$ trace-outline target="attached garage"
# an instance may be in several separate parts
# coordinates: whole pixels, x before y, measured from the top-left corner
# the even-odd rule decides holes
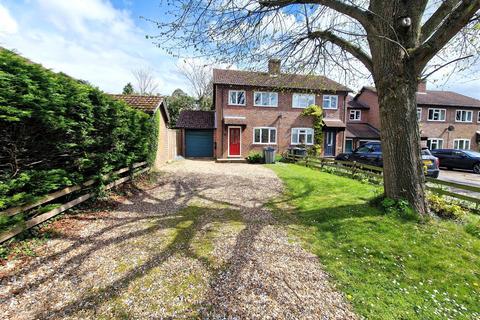
[[[180,113],[176,127],[182,130],[183,142],[182,155],[188,158],[213,158],[214,154],[214,111],[209,111],[185,110]]]
[[[185,129],[185,157],[213,157],[213,130],[203,130]]]

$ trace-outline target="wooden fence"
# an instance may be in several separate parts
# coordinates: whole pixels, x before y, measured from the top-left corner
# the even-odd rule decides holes
[[[69,201],[54,209],[34,217],[27,221],[23,224],[15,227],[5,232],[0,234],[0,243],[12,238],[20,233],[46,221],[59,214],[91,198],[96,194],[91,191],[73,200]],[[98,182],[98,180],[92,179],[81,184],[65,188],[49,194],[37,201],[0,212],[0,216],[6,216],[8,217],[27,212],[42,205],[75,192],[87,191],[91,187]],[[103,190],[107,190],[119,185],[129,180],[133,177],[148,171],[149,169],[147,162],[135,163],[130,167],[121,169],[106,175],[102,176],[102,180],[108,180],[112,177],[117,177],[128,172],[127,176],[119,178],[103,187]]]
[[[288,154],[285,159],[291,162],[302,164],[309,167],[320,169],[327,167],[335,168],[345,173],[349,174],[353,177],[359,173],[368,177],[378,179],[383,179],[383,168],[349,161],[340,161],[332,159],[320,158],[309,156],[306,157],[297,155]],[[435,179],[427,177],[427,190],[437,194],[454,198],[471,203],[475,208],[478,211],[480,207],[480,187],[462,184]],[[478,195],[463,194],[462,192],[469,193],[478,193]]]

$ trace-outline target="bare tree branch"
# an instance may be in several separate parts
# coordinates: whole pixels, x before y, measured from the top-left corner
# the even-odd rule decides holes
[[[152,95],[156,93],[158,89],[158,84],[154,77],[151,69],[147,68],[139,68],[141,69],[136,69],[132,71],[132,73],[136,81],[137,92],[141,95]]]
[[[267,7],[283,7],[288,6],[294,4],[301,4],[322,5],[344,14],[358,21],[367,29],[371,26],[370,16],[369,12],[365,10],[358,6],[350,5],[338,0],[277,0],[259,0],[260,5]]]
[[[448,16],[441,25],[428,40],[415,49],[414,48],[413,55],[419,66],[419,70],[423,70],[426,65],[450,40],[468,24],[471,19],[480,9],[480,0],[463,0]]]
[[[441,5],[434,13],[424,24],[421,29],[421,33],[420,42],[422,43],[430,37],[433,33],[441,24],[446,17],[451,13],[453,9],[462,0],[444,0]]]
[[[353,56],[362,62],[369,71],[373,73],[373,66],[371,57],[359,46],[355,45],[348,41],[339,37],[328,31],[313,31],[308,36],[309,39],[320,38],[328,41],[334,44],[344,50],[348,52]]]
[[[422,80],[426,80],[428,78],[433,74],[442,69],[452,64],[462,60],[468,59],[473,57],[473,55],[467,55],[469,56],[460,57],[450,61],[437,67],[432,71],[427,74],[422,76]]]

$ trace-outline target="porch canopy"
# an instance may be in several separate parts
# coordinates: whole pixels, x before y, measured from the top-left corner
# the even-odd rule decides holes
[[[346,137],[349,138],[355,138],[369,140],[380,140],[380,134],[379,130],[368,124],[364,123],[349,123],[346,130]]]
[[[326,128],[333,128],[337,129],[341,131],[345,130],[346,126],[346,124],[342,121],[339,119],[323,119],[323,122]]]
[[[245,116],[224,116],[223,121],[225,125],[231,125],[246,126],[247,124],[247,120]]]

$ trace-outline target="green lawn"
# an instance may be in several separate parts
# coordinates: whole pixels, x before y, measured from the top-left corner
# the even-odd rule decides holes
[[[269,165],[284,182],[287,188],[285,199],[273,204],[284,222],[289,224],[294,235],[302,239],[307,249],[315,253],[332,276],[334,282],[345,294],[360,315],[370,319],[480,319],[480,240],[465,232],[463,227],[451,221],[433,221],[422,224],[387,215],[381,210],[369,205],[369,200],[381,193],[380,187],[291,164]],[[285,202],[289,207],[295,210],[286,210]]]

